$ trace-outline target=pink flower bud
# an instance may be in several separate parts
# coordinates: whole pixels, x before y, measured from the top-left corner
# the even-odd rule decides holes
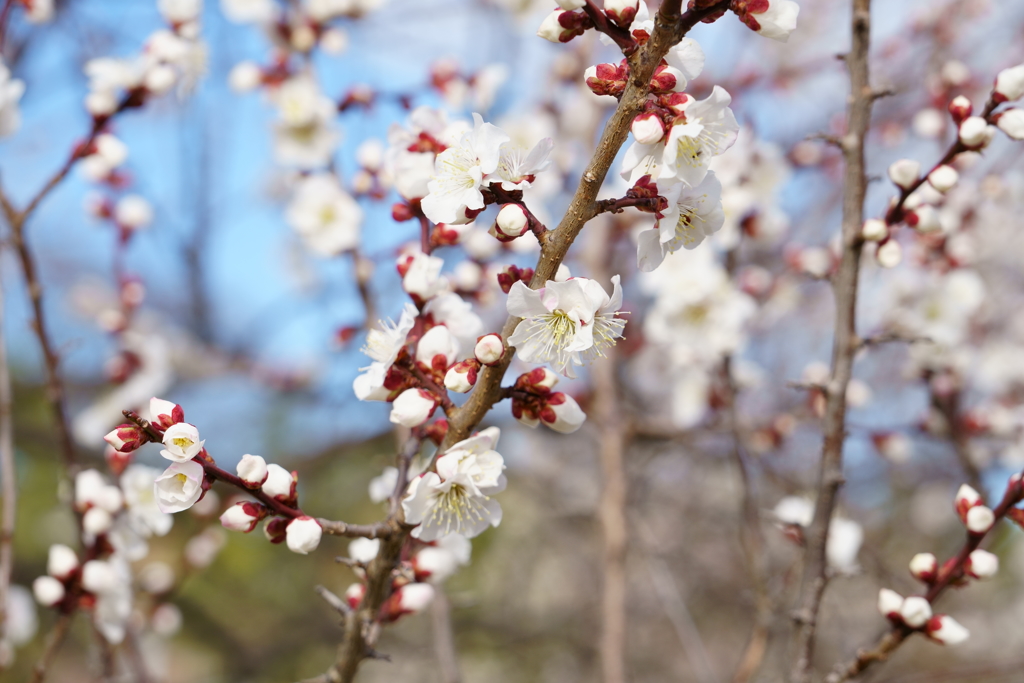
[[[538,36],[554,43],[565,43],[584,32],[583,22],[576,18],[576,12],[557,9],[545,17],[537,31]]]
[[[965,572],[970,576],[976,579],[982,580],[992,578],[998,572],[999,564],[999,560],[997,556],[990,552],[978,549],[971,553],[965,566]]]
[[[1024,64],[1005,69],[999,72],[996,78],[994,90],[994,95],[997,102],[1003,102],[1019,100],[1024,94]]]
[[[978,505],[968,510],[965,519],[965,525],[970,532],[974,534],[984,534],[988,532],[995,522],[995,517],[993,511],[989,508],[983,505]]]
[[[632,23],[638,11],[640,0],[605,0],[604,5],[605,13],[618,25],[624,28],[628,28]]]
[[[862,238],[867,241],[872,241],[877,242],[886,238],[889,233],[888,227],[884,220],[877,219],[867,219],[862,226]]]
[[[965,641],[969,638],[970,634],[968,630],[948,615],[937,615],[928,621],[925,630],[927,636],[939,643],[945,645],[956,645]]]
[[[505,237],[514,238],[521,236],[529,229],[529,223],[527,215],[520,205],[510,203],[503,205],[496,217],[495,224],[496,231]]]
[[[291,520],[280,517],[275,517],[268,520],[264,526],[264,534],[268,541],[274,544],[279,544],[285,541],[286,537],[286,529]]]
[[[471,390],[476,382],[480,365],[479,361],[475,359],[470,359],[454,364],[447,372],[444,379],[445,387],[449,390],[458,393],[465,393]]]
[[[426,422],[434,412],[438,404],[436,399],[428,392],[422,389],[411,388],[404,391],[394,400],[389,418],[392,423],[399,424],[411,428],[419,426]]]
[[[888,174],[891,181],[895,184],[903,189],[908,189],[916,183],[920,176],[921,165],[919,161],[908,159],[901,159],[891,164],[888,169]]]
[[[288,548],[296,553],[305,555],[317,548],[321,539],[323,531],[319,523],[313,518],[306,516],[302,516],[291,521],[286,528],[286,543]]]
[[[345,590],[345,598],[349,605],[353,609],[357,609],[361,603],[366,591],[365,585],[361,583],[353,583]]]
[[[184,422],[184,412],[180,405],[172,402],[154,397],[150,399],[149,409],[150,421],[157,429],[163,431],[175,424]]]
[[[499,362],[505,354],[505,348],[501,336],[497,334],[487,334],[479,338],[474,349],[474,355],[479,362],[485,365],[493,365]]]
[[[49,549],[47,564],[47,573],[51,576],[61,580],[66,580],[79,566],[79,562],[76,552],[69,547],[61,544],[53,544]]]
[[[219,518],[223,527],[229,530],[248,533],[254,530],[256,526],[266,515],[268,511],[266,507],[261,504],[247,501],[237,503],[225,510]]]
[[[547,400],[547,406],[539,415],[542,422],[547,426],[557,432],[567,434],[577,431],[586,420],[586,416],[576,401],[570,396],[562,392],[557,392],[550,395]]]
[[[890,619],[895,619],[899,618],[900,610],[902,607],[904,599],[901,595],[890,589],[884,588],[880,590],[878,598],[878,609],[880,613]]]
[[[987,122],[984,118],[977,116],[970,116],[963,121],[959,127],[959,138],[961,143],[969,149],[975,150],[979,150],[987,146],[991,141],[994,135],[994,129]]]
[[[910,573],[917,579],[928,584],[934,582],[937,576],[938,566],[937,560],[934,554],[928,553],[919,553],[912,558],[909,565]]]
[[[930,603],[923,597],[917,596],[912,596],[905,599],[899,611],[900,616],[906,625],[912,628],[920,628],[924,626],[932,616],[932,611]]]
[[[383,620],[389,622],[394,621],[402,616],[419,612],[426,608],[434,598],[435,592],[433,586],[427,583],[410,583],[399,588],[390,596],[382,607],[381,614]]]
[[[998,115],[997,123],[997,127],[1005,133],[1010,138],[1016,140],[1024,140],[1024,110],[1014,108],[1007,110]]]
[[[954,505],[955,510],[962,521],[965,521],[967,511],[971,508],[982,503],[981,496],[977,491],[967,484],[963,484],[959,489],[955,497]]]
[[[112,447],[119,452],[124,453],[130,453],[136,450],[149,440],[145,432],[134,424],[127,423],[119,426],[104,436],[104,440]]]
[[[928,181],[930,185],[938,191],[943,193],[947,192],[957,184],[959,176],[956,170],[950,166],[944,164],[939,166],[928,175]]]
[[[291,472],[280,466],[275,464],[271,464],[267,466],[267,476],[261,487],[264,494],[276,500],[283,502],[289,502],[294,500],[295,494],[295,476]]]
[[[265,461],[261,456],[248,454],[244,454],[236,467],[237,474],[249,488],[260,488],[268,477],[268,467]]]
[[[947,107],[955,123],[959,125],[971,115],[973,110],[973,106],[971,102],[967,97],[961,95],[954,98]]]
[[[638,144],[644,145],[657,143],[663,139],[665,130],[663,122],[653,111],[636,116],[631,125],[631,130]]]
[[[459,342],[445,325],[436,325],[429,330],[420,338],[416,348],[416,360],[428,368],[435,368],[443,370],[453,363],[459,352]]]
[[[35,599],[41,605],[47,607],[52,607],[57,605],[64,599],[66,592],[64,584],[57,579],[51,576],[40,576],[34,580],[32,588]]]

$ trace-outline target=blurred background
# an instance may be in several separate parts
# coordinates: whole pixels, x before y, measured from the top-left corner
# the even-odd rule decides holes
[[[355,262],[373,263],[368,281],[373,319],[397,318],[405,301],[393,260],[420,229],[392,219],[393,188],[364,188],[368,139],[381,141],[419,105],[435,106],[457,120],[475,111],[531,145],[546,135],[555,139],[555,166],[530,207],[550,226],[557,224],[611,107],[582,86],[585,67],[617,58],[591,35],[557,46],[535,37],[547,3],[392,0],[332,23],[344,39],[308,57],[322,92],[342,106],[335,122],[340,141],[329,164],[364,209],[359,256],[323,257],[307,249],[284,216],[300,170],[274,161],[275,108],[261,94],[234,92],[229,76],[239,61],[273,62],[273,36],[253,23],[232,23],[216,0],[207,0],[201,16],[203,52],[194,83],[117,117],[110,130],[131,150],[115,179],[96,183],[80,166],[43,202],[26,227],[45,291],[45,311],[61,360],[75,437],[83,461],[104,468],[102,435],[153,395],[180,403],[220,466],[230,470],[245,452],[298,471],[302,508],[332,519],[368,524],[384,514],[367,496],[367,485],[395,460],[396,443],[384,404],[357,402],[350,385],[362,365],[366,310]],[[840,54],[849,45],[847,4],[801,0],[800,26],[786,45],[760,38],[731,16],[691,32],[707,54],[705,71],[687,90],[702,98],[717,84],[729,90],[742,130],[739,142],[715,167],[726,189],[727,226],[698,251],[681,253],[651,277],[638,276],[630,236],[650,219],[635,213],[600,216],[569,257],[572,274],[589,275],[596,260],[623,276],[630,321],[614,378],[631,426],[624,454],[628,681],[732,681],[755,633],[765,652],[746,680],[778,681],[789,666],[790,615],[800,578],[800,551],[774,509],[783,498],[813,494],[820,451],[821,395],[792,383],[816,383],[829,362],[833,309],[825,277],[835,265],[842,159],[825,138],[843,133],[847,82]],[[858,325],[864,335],[894,332],[931,341],[871,346],[855,368],[841,516],[855,522],[863,538],[826,595],[816,659],[822,670],[875,638],[886,626],[874,607],[878,587],[915,591],[905,563],[918,551],[949,557],[963,541],[951,501],[958,485],[974,477],[997,500],[1010,473],[1024,466],[1024,340],[1021,212],[1024,196],[1020,148],[1000,135],[988,150],[958,165],[962,183],[935,205],[942,221],[938,236],[901,231],[905,263],[886,271],[866,257]],[[500,426],[509,482],[502,525],[473,540],[473,562],[448,580],[434,606],[387,629],[379,647],[393,661],[365,663],[359,681],[453,682],[439,662],[452,638],[464,681],[493,683],[598,681],[603,562],[601,425],[566,436],[517,426],[504,402],[485,421]],[[326,537],[317,553],[300,557],[253,535],[229,534],[216,521],[232,492],[183,514],[137,567],[136,610],[148,669],[157,682],[292,681],[324,672],[341,637],[337,616],[312,590],[319,584],[340,595],[356,577],[333,557],[346,554],[347,540]],[[896,93],[877,102],[869,148],[869,215],[880,216],[894,192],[884,173],[891,161],[910,156],[930,168],[956,134],[944,107],[954,95],[966,94],[980,110],[997,71],[1024,61],[1024,7],[981,0],[934,2],[875,3],[872,80]],[[84,66],[91,58],[133,55],[164,22],[155,3],[132,0],[57,0],[52,22],[34,24],[12,11],[2,55],[13,76],[25,83],[19,131],[0,141],[0,181],[8,198],[22,207],[89,131]],[[7,344],[14,381],[18,499],[14,583],[28,587],[44,570],[49,545],[75,542],[37,345],[20,268],[9,248],[0,253]],[[946,596],[941,606],[973,632],[956,650],[914,638],[868,681],[1020,681],[1024,562],[1020,531],[1006,524],[990,540],[1004,570],[993,580]],[[538,245],[529,234],[509,247],[455,246],[442,252],[454,280],[457,263],[533,265]],[[98,668],[91,629],[80,619],[51,668],[49,681],[77,681]],[[150,202],[153,222],[124,240],[95,207],[132,193]],[[38,630],[0,680],[27,680],[55,615],[40,607]],[[504,298],[493,282],[476,288],[473,299],[489,331],[504,321]],[[743,533],[763,543],[758,581],[752,578]],[[566,386],[589,412],[593,387],[587,374]],[[628,185],[612,173],[602,196],[621,196]],[[142,302],[124,315],[125,283]],[[159,466],[156,446],[139,452],[138,461]],[[680,349],[677,325],[694,335]],[[482,234],[494,215],[477,219]]]

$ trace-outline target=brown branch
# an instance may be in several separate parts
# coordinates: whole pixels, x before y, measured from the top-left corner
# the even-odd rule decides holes
[[[16,528],[17,488],[14,453],[12,414],[12,395],[10,373],[8,364],[4,331],[4,321],[3,292],[0,290],[0,475],[3,499],[0,526],[0,642],[6,638],[7,613],[10,584],[13,566],[13,541]]]
[[[441,586],[435,586],[435,595],[431,605],[433,641],[441,676],[441,683],[461,683],[462,678],[458,663],[457,651],[454,643],[450,602]]]
[[[1000,504],[993,510],[996,521],[985,534],[968,533],[965,542],[951,563],[944,563],[937,579],[931,586],[924,597],[932,604],[958,579],[964,576],[964,568],[972,552],[978,548],[983,540],[996,526],[999,520],[1007,516],[1024,497],[1024,486],[1021,482],[1022,473],[1008,485]],[[915,632],[904,625],[895,625],[872,646],[866,649],[862,648],[852,660],[838,664],[826,678],[824,683],[841,683],[859,675],[876,663],[887,659],[888,655],[901,645],[904,640]]]
[[[314,589],[321,598],[336,611],[343,616],[346,616],[352,612],[352,608],[348,604],[348,603],[323,586],[319,585]]]
[[[60,615],[48,635],[43,653],[33,668],[31,683],[43,683],[49,667],[60,648],[64,640],[73,616],[73,613],[65,613]]]
[[[842,254],[840,266],[832,283],[836,307],[831,379],[828,385],[823,447],[817,500],[814,518],[806,533],[807,542],[797,618],[799,623],[795,644],[796,649],[790,677],[791,683],[807,683],[810,679],[818,614],[827,581],[826,545],[832,516],[836,506],[839,488],[843,482],[843,448],[845,436],[846,396],[857,345],[855,322],[860,259],[863,243],[860,235],[864,212],[863,208],[867,185],[864,156],[865,139],[869,128],[873,98],[869,78],[870,0],[854,0],[851,25],[852,39],[851,51],[845,58],[851,82],[848,112],[848,129],[842,140],[845,165],[842,228]]]

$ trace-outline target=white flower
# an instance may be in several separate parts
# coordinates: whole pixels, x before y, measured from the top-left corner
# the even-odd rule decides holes
[[[967,573],[975,578],[982,580],[990,578],[997,574],[999,566],[999,560],[997,556],[990,552],[978,549],[971,552],[969,556],[969,561]]]
[[[36,600],[39,604],[48,607],[54,606],[62,601],[65,597],[66,591],[63,583],[57,579],[51,576],[40,576],[35,579],[32,586],[33,593]]]
[[[263,73],[261,68],[255,63],[251,61],[242,61],[235,65],[229,73],[228,80],[229,86],[233,91],[241,93],[253,90],[263,83]]]
[[[528,154],[525,149],[511,142],[507,142],[500,147],[500,155],[496,170],[484,179],[484,183],[499,183],[505,191],[525,190],[531,186],[536,175],[545,170],[550,164],[549,156],[553,148],[553,142],[551,138],[545,138],[538,142]]]
[[[430,418],[437,406],[437,401],[431,394],[424,390],[416,388],[410,388],[402,392],[392,403],[392,410],[389,417],[390,422],[412,428],[423,424]]]
[[[944,193],[955,187],[959,179],[959,174],[955,169],[948,165],[942,164],[929,173],[927,178],[930,185],[938,191]]]
[[[970,632],[953,618],[947,615],[940,615],[928,622],[927,635],[934,640],[944,645],[957,645],[967,640],[970,636]]]
[[[158,5],[158,9],[163,16],[169,23],[176,24],[185,23],[197,20],[202,10],[202,0],[159,0]]]
[[[5,640],[16,647],[26,644],[36,635],[38,628],[38,618],[33,600],[32,593],[20,585],[12,584],[9,589],[6,616],[4,627]]]
[[[404,257],[406,268],[402,281],[403,290],[422,301],[428,301],[447,287],[447,280],[439,274],[444,264],[443,259],[417,251],[413,254]]]
[[[596,281],[584,278],[573,278],[563,282],[548,281],[543,289],[533,290],[520,281],[513,284],[507,299],[507,310],[509,314],[523,319],[507,341],[509,346],[516,346],[517,354],[524,362],[548,362],[564,375],[574,377],[571,365],[583,365],[581,354],[598,355],[620,335],[625,323],[614,315],[621,302],[621,288],[616,275],[613,279],[614,290],[611,298]]]
[[[153,220],[153,209],[149,201],[139,195],[132,194],[119,199],[114,210],[114,216],[117,223],[122,227],[134,230],[144,228],[150,225]]]
[[[259,510],[253,502],[240,502],[228,508],[220,515],[219,520],[224,528],[234,531],[239,531],[247,534],[253,530],[260,520]]]
[[[412,614],[420,612],[428,606],[432,601],[435,595],[435,590],[432,585],[425,583],[412,583],[401,587],[398,591],[398,599],[399,611],[404,614]]]
[[[912,596],[905,599],[899,610],[899,614],[905,623],[912,628],[919,628],[925,625],[932,616],[932,611],[930,603],[924,597]]]
[[[878,610],[883,616],[890,617],[895,615],[899,615],[900,610],[902,607],[904,599],[901,595],[890,589],[884,588],[880,590],[878,598]]]
[[[1024,140],[1024,110],[1018,109],[1010,109],[1001,113],[997,122],[998,128],[1011,138],[1015,140]]]
[[[397,324],[390,320],[380,322],[381,329],[371,329],[367,335],[366,345],[362,349],[363,353],[386,368],[388,368],[394,363],[405,344],[408,334],[413,328],[417,314],[416,307],[408,302],[404,308]]]
[[[161,455],[169,460],[179,463],[190,461],[200,453],[205,442],[199,438],[198,429],[193,425],[183,422],[172,425],[164,432],[163,443],[167,448],[161,451]]]
[[[640,232],[638,236],[638,266],[641,271],[648,272],[658,267],[663,261],[666,254],[676,252],[679,248],[694,249],[706,238],[721,228],[725,220],[721,202],[721,185],[713,172],[709,171],[706,177],[697,187],[691,188],[682,183],[673,183],[661,192],[668,201],[668,208],[651,229]]]
[[[413,480],[402,503],[407,523],[419,525],[411,534],[427,543],[454,532],[471,538],[483,532],[488,526],[500,524],[502,512],[499,503],[490,497],[504,490],[506,484],[503,459],[494,449],[500,435],[499,428],[491,427],[455,445],[436,461],[437,472],[428,472]]]
[[[286,217],[289,224],[302,238],[310,249],[324,256],[334,256],[358,246],[360,228],[363,218],[363,211],[359,205],[340,185],[333,174],[321,173],[308,176],[301,180],[287,211]]]
[[[851,573],[857,569],[857,556],[863,540],[863,531],[861,526],[852,520],[836,517],[831,521],[826,546],[826,553],[829,565],[840,572]]]
[[[244,454],[236,467],[236,471],[238,475],[246,484],[260,486],[265,482],[268,477],[268,467],[265,461],[261,456],[248,454]]]
[[[569,395],[563,392],[556,392],[547,398],[547,409],[540,413],[541,422],[556,432],[567,434],[573,433],[579,429],[586,420],[586,415],[575,400]]]
[[[276,14],[275,0],[221,0],[221,9],[229,20],[236,23],[264,23],[272,21]]]
[[[388,500],[395,490],[398,480],[399,471],[395,467],[386,467],[383,471],[381,475],[372,479],[369,485],[368,493],[372,502],[379,503]]]
[[[113,526],[113,518],[110,513],[101,508],[94,507],[90,509],[83,515],[82,522],[82,527],[84,532],[94,537],[106,533]]]
[[[501,146],[510,140],[508,135],[490,123],[484,123],[479,114],[474,113],[474,127],[472,131],[465,133],[459,143],[449,147],[436,157],[434,176],[428,184],[429,193],[422,199],[421,206],[423,211],[430,220],[436,223],[448,223],[456,221],[464,210],[484,208],[484,200],[480,188],[485,176],[495,172],[498,167]]]
[[[128,157],[129,151],[127,145],[113,135],[108,133],[99,134],[94,143],[96,152],[85,157],[81,163],[81,168],[85,176],[91,180],[97,182],[104,180],[118,167],[125,162]]]
[[[911,560],[909,564],[910,574],[919,580],[929,582],[935,579],[938,568],[938,564],[936,556],[931,553],[917,553]]]
[[[908,189],[917,182],[920,176],[921,165],[919,161],[908,159],[901,159],[891,164],[888,169],[888,175],[891,181],[900,188]]]
[[[333,125],[336,109],[333,101],[322,94],[313,78],[297,77],[286,81],[273,92],[273,99],[279,110],[279,121],[275,126],[275,156],[280,163],[306,169],[322,167],[328,164],[338,142],[338,136]]]
[[[358,538],[349,543],[348,550],[349,558],[357,562],[368,564],[377,556],[380,545],[380,539]]]
[[[60,544],[55,544],[50,546],[48,554],[47,567],[47,572],[49,575],[59,579],[66,579],[79,565],[79,560],[76,553],[70,547]]]
[[[1023,64],[1000,71],[996,78],[994,91],[1006,101],[1014,101],[1020,99],[1024,94],[1024,64]]]
[[[173,525],[173,517],[160,509],[155,493],[154,483],[161,473],[158,469],[139,464],[133,464],[128,466],[122,474],[119,482],[124,494],[125,503],[127,507],[127,521],[133,531],[145,537],[153,535],[162,536],[167,534]]]
[[[279,500],[286,500],[291,498],[294,479],[292,473],[279,465],[270,463],[267,467],[267,477],[261,487],[264,494],[272,498]]]
[[[871,218],[865,221],[862,227],[861,234],[864,240],[876,242],[881,240],[888,236],[888,227],[884,220]]]
[[[556,9],[546,15],[536,33],[537,36],[549,41],[557,44],[563,42],[561,38],[566,31],[561,24],[559,19],[565,10],[561,9]]]
[[[490,365],[496,363],[504,356],[505,349],[500,335],[496,334],[489,334],[481,337],[478,341],[474,348],[474,355],[477,360],[486,365]]]
[[[473,309],[472,305],[457,294],[445,291],[436,295],[424,306],[423,311],[424,315],[430,315],[435,323],[444,325],[460,340],[460,348],[470,349],[484,329],[483,322]],[[491,243],[495,240],[488,238]]]
[[[961,123],[959,129],[959,138],[963,145],[971,149],[981,149],[988,145],[991,141],[994,135],[994,127],[988,124],[984,118],[977,116],[970,116]]]
[[[422,335],[416,346],[416,360],[428,367],[433,367],[435,357],[440,356],[442,360],[438,361],[443,364],[443,369],[447,369],[455,360],[458,355],[460,346],[458,341],[445,325],[436,325]]]
[[[296,553],[305,555],[317,548],[321,539],[323,531],[319,523],[313,518],[306,516],[302,516],[291,521],[286,528],[286,543],[288,548]]]
[[[878,247],[875,253],[876,260],[881,267],[886,268],[895,268],[902,260],[902,246],[894,239],[890,239]]]
[[[377,361],[368,366],[361,369],[362,373],[353,380],[353,390],[358,399],[364,401],[386,401],[391,392],[383,386],[387,375],[387,367]]]
[[[791,0],[769,0],[767,8],[760,13],[749,12],[744,16],[745,23],[761,35],[782,42],[787,42],[789,36],[796,27],[799,10],[799,5]]]
[[[85,563],[82,568],[82,586],[88,591],[97,594],[108,592],[116,588],[118,578],[114,567],[109,562],[102,560],[92,560]]]
[[[707,173],[711,159],[727,150],[736,140],[739,128],[730,106],[731,100],[729,93],[716,85],[708,98],[690,104],[685,111],[685,122],[677,122],[670,130],[662,157],[662,168],[659,179],[676,178],[692,187],[699,185]]]
[[[166,513],[175,513],[188,509],[199,499],[203,491],[204,468],[200,463],[192,461],[172,463],[154,482],[155,494],[160,511]]]
[[[440,584],[453,574],[458,568],[469,563],[472,547],[470,541],[464,536],[457,534],[450,534],[437,540],[433,546],[428,546],[420,550],[413,559],[413,565],[417,581],[428,581],[433,584]]]

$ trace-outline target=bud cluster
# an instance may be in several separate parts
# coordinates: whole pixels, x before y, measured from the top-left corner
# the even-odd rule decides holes
[[[577,431],[582,425],[586,417],[579,405],[571,396],[563,392],[554,392],[553,388],[559,380],[558,375],[546,368],[541,367],[520,375],[511,390],[513,416],[520,422],[530,427],[536,427],[540,422],[557,432],[568,434]]]

